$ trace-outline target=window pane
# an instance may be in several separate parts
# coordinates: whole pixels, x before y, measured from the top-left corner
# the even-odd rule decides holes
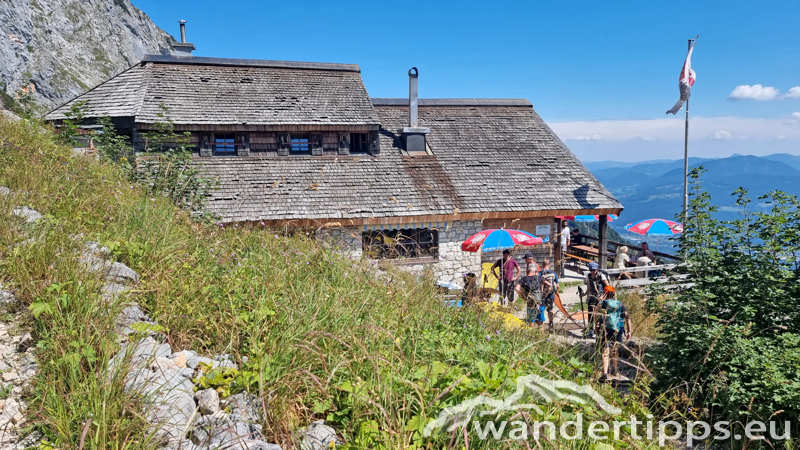
[[[236,151],[235,144],[235,136],[232,134],[215,134],[215,153],[233,153]]]
[[[392,230],[364,232],[362,236],[364,251],[368,257],[377,259],[418,258],[428,258],[438,256],[438,231],[427,229],[405,229],[401,230]]]
[[[367,134],[363,133],[351,133],[351,138],[350,153],[366,153],[368,150]]]
[[[306,134],[302,135],[291,135],[291,152],[309,152],[310,150],[309,136]]]

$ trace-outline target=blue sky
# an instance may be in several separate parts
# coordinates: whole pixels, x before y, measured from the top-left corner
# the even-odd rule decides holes
[[[133,0],[155,23],[175,36],[178,32],[177,19],[187,19],[188,40],[196,44],[198,56],[359,63],[368,92],[374,97],[402,97],[407,95],[407,71],[412,65],[420,69],[420,96],[430,97],[526,98],[582,160],[680,158],[683,153],[683,110],[677,119],[663,115],[678,99],[677,80],[686,51],[687,39],[701,35],[692,60],[697,77],[691,100],[690,150],[694,156],[727,156],[732,153],[765,154],[779,152],[800,153],[800,33],[797,20],[800,15],[799,1],[748,2],[736,1],[696,2],[505,2],[285,1]]]

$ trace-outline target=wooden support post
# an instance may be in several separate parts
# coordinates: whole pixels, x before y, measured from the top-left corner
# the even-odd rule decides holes
[[[607,267],[607,251],[608,239],[607,235],[608,223],[608,215],[600,215],[599,218],[598,232],[599,242],[598,244],[599,264],[601,270],[605,270]]]

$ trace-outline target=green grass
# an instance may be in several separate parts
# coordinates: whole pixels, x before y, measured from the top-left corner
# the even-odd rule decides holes
[[[39,371],[31,400],[34,422],[57,448],[74,448],[87,418],[92,417],[85,448],[147,448],[151,445],[139,414],[140,400],[122,392],[120,377],[105,377],[106,362],[116,349],[112,320],[119,304],[102,304],[96,293],[99,281],[80,270],[74,257],[77,244],[68,236],[78,234],[109,246],[115,256],[141,274],[141,285],[130,295],[164,326],[172,349],[189,349],[205,354],[231,353],[242,369],[229,375],[226,388],[257,393],[264,401],[266,438],[287,448],[293,447],[292,430],[324,418],[345,436],[348,448],[464,448],[464,435],[421,437],[421,428],[444,408],[483,394],[502,399],[514,390],[516,377],[532,374],[589,384],[594,377],[592,361],[582,360],[582,353],[556,344],[550,335],[537,330],[508,331],[480,311],[444,307],[431,282],[390,267],[382,272],[368,261],[351,260],[330,246],[299,233],[255,227],[200,225],[164,198],[149,196],[129,181],[117,166],[70,156],[68,150],[57,146],[47,129],[0,121],[0,183],[14,190],[14,197],[0,201],[0,276],[19,290],[22,307],[35,302],[50,302],[53,312],[30,318],[38,344]],[[36,229],[42,245],[8,248],[26,238],[9,212],[14,204],[27,204],[50,218]],[[544,416],[530,416],[530,420],[566,421],[579,411],[587,417],[608,418],[595,408],[559,402],[545,406]],[[610,386],[595,386],[609,401],[623,408],[624,417],[649,413],[636,396],[622,402]],[[590,440],[552,442],[556,448],[590,448]],[[469,448],[497,448],[496,441],[480,441],[469,435]],[[507,441],[508,448],[526,448],[524,443]]]

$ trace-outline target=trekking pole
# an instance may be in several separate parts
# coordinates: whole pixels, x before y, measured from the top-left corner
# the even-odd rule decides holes
[[[584,309],[584,306],[583,301],[584,293],[581,287],[579,285],[578,287],[578,291],[581,304],[581,310],[583,313]],[[584,328],[586,328],[586,323],[587,317],[586,319],[587,314],[585,313],[581,315],[583,316]]]

